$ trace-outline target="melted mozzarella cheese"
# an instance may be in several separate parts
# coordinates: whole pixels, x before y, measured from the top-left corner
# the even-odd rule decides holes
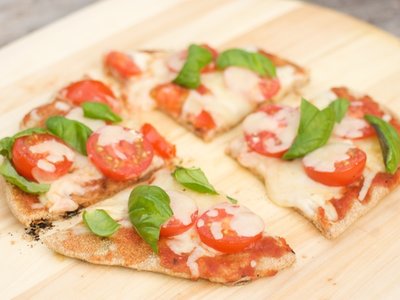
[[[47,153],[47,155],[46,159],[50,162],[54,163],[62,161],[63,161],[65,157],[66,159],[72,161],[74,160],[75,154],[70,148],[63,144],[54,140],[48,140],[38,144],[29,147],[30,152],[37,154],[40,154]]]
[[[218,72],[213,72],[215,73],[203,74],[201,78],[202,83],[211,91],[211,94],[201,95],[196,91],[191,90],[188,97],[183,106],[182,113],[183,118],[189,118],[189,116],[196,116],[204,110],[210,113],[216,123],[218,128],[226,128],[235,124],[255,108],[256,104],[249,101],[243,96],[228,89],[226,87],[224,83],[222,73]]]
[[[318,95],[311,101],[317,108],[322,109],[326,108],[332,101],[338,98],[336,94],[333,91],[329,90]]]
[[[148,67],[151,61],[151,56],[150,54],[146,52],[137,51],[135,52],[130,53],[130,56],[134,62],[139,68],[140,70],[144,70],[148,69]]]
[[[197,235],[193,227],[183,233],[170,238],[166,242],[168,246],[175,254],[180,255],[192,252],[196,247],[199,243],[197,239]]]
[[[63,101],[56,101],[55,104],[55,108],[61,111],[67,111],[72,107],[69,104]]]
[[[333,198],[338,198],[342,196],[341,188],[326,186],[314,181],[308,177],[304,171],[301,160],[287,161],[263,156],[254,152],[248,152],[247,145],[243,138],[234,140],[230,146],[230,150],[237,158],[242,165],[254,170],[264,178],[268,196],[273,201],[278,205],[297,208],[311,218],[314,216],[318,207],[323,207],[328,218],[331,220],[337,219],[337,214],[335,209],[329,201]]]
[[[212,222],[210,226],[210,230],[212,235],[214,238],[214,239],[218,240],[223,238],[222,227],[222,226],[221,222]]]
[[[366,121],[362,119],[345,116],[340,123],[335,125],[333,132],[336,136],[350,138],[359,138],[363,136],[363,130],[364,128],[369,126],[367,122],[368,121]]]
[[[192,221],[191,217],[193,213],[195,213],[197,209],[196,203],[189,197],[185,194],[181,192],[177,191],[173,191],[169,190],[170,191],[166,191],[170,198],[170,205],[173,212],[175,218],[179,220],[184,225],[189,225]]]
[[[242,212],[234,215],[230,223],[231,228],[240,236],[248,237],[252,237],[257,235],[264,231],[264,223],[262,219],[257,215],[251,212]]]
[[[276,70],[277,76],[282,87],[283,86],[292,86],[296,78],[296,70],[293,66],[289,65],[285,65],[287,66],[281,66],[276,68]]]
[[[261,102],[265,100],[265,97],[262,95],[259,84],[260,84],[260,77],[255,73],[250,70],[244,68],[236,67],[228,67],[223,71],[224,81],[227,88],[232,91],[241,95],[246,98],[250,101]]]
[[[51,173],[56,171],[56,169],[55,165],[51,163],[45,159],[40,159],[37,164],[37,167],[40,169]]]
[[[83,109],[81,107],[77,107],[73,109],[65,116],[68,119],[74,120],[84,124],[85,125],[94,131],[95,131],[107,124],[104,121],[100,120],[92,119],[84,117]]]
[[[109,126],[102,127],[101,129],[96,132],[99,134],[98,143],[99,146],[106,146],[110,145],[117,144],[122,141],[125,141],[129,143],[133,143],[137,140],[143,138],[141,134],[133,130],[130,131],[125,129],[124,127],[118,126],[109,125]]]
[[[102,176],[99,172],[89,161],[86,157],[79,155],[75,158],[74,166],[75,170],[71,173],[67,174],[52,182],[49,191],[39,197],[40,201],[48,207],[50,212],[59,212],[72,211],[78,208],[78,204],[74,202],[71,197],[73,194],[78,195],[82,195],[91,189],[85,186],[85,183],[101,178]]]
[[[253,113],[246,118],[243,123],[243,130],[249,134],[256,134],[265,131],[274,132],[279,138],[281,142],[278,145],[273,137],[264,140],[265,145],[269,152],[273,153],[280,152],[290,147],[293,141],[296,136],[299,124],[299,115],[298,111],[290,108],[284,108],[273,115],[269,115],[261,111]],[[286,124],[283,127],[282,124]]]
[[[350,149],[354,147],[352,143],[330,143],[308,154],[303,158],[303,162],[306,167],[311,167],[317,171],[324,172],[335,172],[335,163],[339,162],[344,161],[350,158],[350,157],[347,153]]]

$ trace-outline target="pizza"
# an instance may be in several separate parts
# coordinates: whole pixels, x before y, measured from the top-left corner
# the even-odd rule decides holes
[[[317,97],[311,102],[303,99],[300,108],[276,104],[264,105],[244,120],[240,135],[230,143],[226,151],[243,166],[249,169],[264,180],[268,196],[276,204],[297,210],[315,225],[326,238],[334,238],[341,234],[353,223],[373,207],[400,184],[400,173],[398,169],[400,160],[400,123],[392,113],[380,105],[369,96],[356,93],[344,87],[333,88]]]
[[[295,260],[295,254],[283,238],[272,236],[265,232],[264,220],[244,206],[231,203],[223,194],[217,193],[200,169],[177,167],[171,174],[171,170],[164,168],[154,173],[150,179],[124,191],[107,200],[92,206],[70,220],[69,225],[52,231],[44,237],[44,244],[56,252],[96,264],[121,266],[134,269],[161,273],[194,280],[201,279],[227,284],[240,284],[257,278],[275,275],[279,270],[291,266]]]
[[[119,114],[123,106],[112,90],[101,81],[87,78],[70,84],[58,92],[53,101],[34,109],[25,116],[21,123],[22,131],[11,137],[3,138],[0,142],[0,152],[4,157],[0,170],[6,182],[6,196],[10,209],[21,223],[28,225],[45,220],[52,220],[72,214],[81,208],[88,206],[109,197],[141,180],[149,177],[156,170],[170,163],[175,156],[175,147],[159,134],[155,127],[148,123],[134,129],[130,129],[122,125],[123,121]]]
[[[252,112],[261,104],[267,101],[275,101],[306,84],[308,80],[308,74],[303,68],[289,61],[257,48],[236,49],[230,49],[220,52],[206,44],[198,45],[194,44],[180,51],[134,51],[126,53],[116,51],[112,51],[105,56],[104,63],[106,71],[121,84],[124,97],[129,105],[137,109],[150,109],[156,107],[206,141],[210,140],[220,133],[227,131],[238,124],[247,115]]]

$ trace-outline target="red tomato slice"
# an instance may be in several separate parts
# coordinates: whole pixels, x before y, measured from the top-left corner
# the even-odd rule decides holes
[[[115,180],[128,180],[138,178],[151,164],[153,157],[153,148],[150,142],[139,133],[120,126],[113,126],[109,125],[101,128],[90,136],[87,143],[87,147],[88,157],[101,172],[106,176]]]
[[[150,142],[156,154],[160,156],[165,159],[170,159],[174,158],[176,154],[176,150],[175,145],[169,143],[151,124],[147,123],[146,123],[142,126],[141,131],[144,136],[146,140]]]
[[[196,116],[194,121],[193,125],[196,129],[200,129],[206,131],[213,129],[216,127],[216,124],[214,120],[208,111],[202,110],[200,114]]]
[[[116,98],[112,90],[107,86],[103,83],[96,80],[86,79],[84,80],[78,81],[71,84],[60,91],[61,97],[75,105],[80,105],[84,102],[90,101],[95,102],[99,102],[107,104],[116,112],[119,112],[121,109],[121,104]]]
[[[279,91],[280,89],[280,83],[279,79],[275,78],[270,79],[268,78],[261,78],[260,80],[259,87],[262,93],[266,100],[272,99]]]
[[[254,151],[262,155],[271,157],[280,158],[290,147],[297,131],[298,119],[298,111],[295,109],[287,106],[275,105],[265,105],[260,108],[258,112],[264,112],[266,120],[272,124],[276,124],[271,127],[275,130],[264,130],[256,132],[252,132],[247,129],[249,123],[260,122],[256,119],[252,120],[255,116],[250,115],[245,121],[243,125],[244,129],[244,136],[250,150]],[[289,132],[293,139],[286,141],[281,140],[280,135],[284,131]],[[288,133],[283,136],[287,137]]]
[[[370,137],[376,135],[375,131],[372,126],[365,121],[364,117],[367,113],[381,118],[384,114],[379,105],[373,99],[368,96],[364,96],[358,98],[354,96],[345,88],[333,88],[332,91],[339,97],[345,98],[350,101],[350,105],[347,112],[346,116],[341,123],[335,126],[334,134],[340,137],[350,139],[361,139]]]
[[[134,76],[141,74],[141,70],[135,63],[130,56],[124,53],[116,51],[112,51],[106,55],[105,60],[105,66],[114,74],[116,74],[123,79],[127,79]]]
[[[210,247],[225,253],[236,253],[243,250],[262,237],[262,233],[264,229],[264,223],[261,218],[247,209],[238,205],[220,204],[202,214],[196,223],[196,227],[201,241]]]
[[[198,211],[197,206],[193,199],[180,192],[172,191],[167,192],[170,197],[170,204],[174,214],[168,221],[161,226],[160,231],[160,236],[169,237],[181,234],[191,228],[197,219],[198,215]]]
[[[47,182],[52,181],[66,174],[71,168],[73,164],[74,152],[69,147],[64,144],[62,140],[49,134],[32,134],[32,135],[20,137],[15,140],[12,150],[12,161],[14,166],[18,173],[27,179],[32,181]]]
[[[334,171],[330,172],[322,171],[316,169],[316,167],[310,165],[307,161],[307,157],[315,154],[311,153],[304,158],[303,159],[303,164],[305,171],[310,178],[316,181],[329,186],[345,186],[350,184],[358,180],[362,175],[366,163],[367,157],[364,151],[360,149],[355,147],[350,147],[347,151],[348,158],[346,159],[333,162],[334,164]],[[335,144],[331,145],[328,145],[315,151],[327,151],[327,148],[334,147]],[[329,160],[329,157],[325,158]]]
[[[211,92],[204,84],[200,84],[200,85],[196,90],[199,94],[203,95],[210,94]]]
[[[176,84],[172,83],[162,84],[157,86],[151,91],[151,95],[157,104],[159,108],[166,111],[174,116],[180,116],[183,104],[188,96],[189,90]]]

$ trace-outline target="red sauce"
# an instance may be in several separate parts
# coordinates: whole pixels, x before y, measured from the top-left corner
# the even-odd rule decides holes
[[[256,278],[255,266],[250,265],[252,261],[258,263],[260,259],[266,257],[279,258],[286,254],[293,252],[286,242],[283,238],[264,237],[256,242],[240,253],[230,254],[220,254],[213,257],[204,256],[199,258],[197,262],[199,269],[199,278],[222,278],[227,282],[234,282],[246,278]],[[174,253],[168,246],[165,239],[161,239],[159,243],[159,248],[160,264],[164,267],[172,270],[175,272],[186,273],[188,276],[193,277],[187,264],[189,254],[185,254],[179,255]],[[262,275],[270,276],[274,275],[276,271],[268,271]]]

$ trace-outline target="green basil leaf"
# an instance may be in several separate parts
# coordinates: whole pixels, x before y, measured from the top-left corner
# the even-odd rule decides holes
[[[118,115],[114,113],[108,105],[103,103],[97,102],[84,102],[81,106],[83,110],[84,116],[88,118],[101,120],[108,121],[115,123],[121,122],[122,118]]]
[[[300,122],[296,138],[287,152],[283,155],[283,159],[289,160],[301,157],[314,150],[326,144],[329,139],[332,132],[336,117],[332,106],[329,106],[322,110],[320,110],[305,99],[302,99],[300,114]]]
[[[214,195],[218,194],[213,186],[209,182],[204,173],[201,169],[197,168],[190,168],[176,167],[175,171],[172,174],[177,181],[185,187],[194,191],[201,193],[214,194]]]
[[[344,117],[347,111],[350,104],[350,103],[347,99],[343,98],[339,98],[331,102],[329,106],[331,106],[335,114],[335,118],[337,123],[340,123]]]
[[[192,89],[196,89],[200,84],[200,79],[201,69],[211,62],[213,58],[211,52],[207,49],[203,47],[193,44],[189,46],[187,59],[184,65],[180,71],[178,75],[173,82],[184,87]]]
[[[92,130],[85,125],[79,122],[74,120],[70,120],[64,117],[60,116],[54,116],[49,118],[46,122],[46,126],[51,133],[59,137],[69,145],[83,155],[87,155],[86,146],[87,140],[92,133]]]
[[[173,212],[170,206],[170,199],[168,195],[164,190],[157,186],[145,185],[134,187],[129,198],[128,209],[129,217],[131,222],[140,236],[149,244],[155,253],[158,253],[158,239],[159,241],[160,228],[166,221],[172,217]]]
[[[4,177],[6,181],[16,186],[23,191],[27,193],[34,194],[38,194],[45,193],[49,190],[50,186],[49,184],[40,184],[26,180],[25,178],[19,175],[12,165],[10,161],[6,158],[4,158],[3,162],[0,166],[0,174]]]
[[[271,60],[265,56],[259,53],[255,52],[249,52],[242,49],[228,49],[220,54],[217,59],[217,67],[224,69],[228,67],[233,66],[242,67],[250,70],[262,76],[276,77],[276,70],[275,66]]]
[[[394,174],[397,170],[399,166],[400,160],[400,138],[398,133],[394,127],[390,124],[382,119],[372,115],[366,115],[365,118],[374,128],[377,133],[381,149],[383,154],[384,162],[386,167],[386,171],[391,174]]]
[[[47,129],[41,128],[29,128],[18,133],[11,137],[6,137],[0,140],[0,154],[10,159],[12,158],[12,148],[14,143],[17,138],[30,135],[36,133],[40,134],[43,133],[48,133]]]
[[[120,227],[120,226],[106,211],[102,209],[98,209],[90,211],[84,211],[82,217],[85,224],[89,229],[93,233],[98,236],[103,237],[108,237],[115,233]]]
[[[238,202],[239,201],[227,195],[226,198],[233,204],[237,204]]]

